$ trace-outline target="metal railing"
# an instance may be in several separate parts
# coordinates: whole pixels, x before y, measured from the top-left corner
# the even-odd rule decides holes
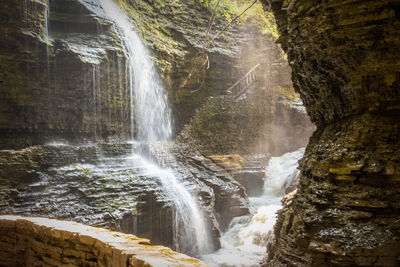
[[[227,91],[232,93],[233,100],[234,99],[236,99],[246,92],[256,80],[255,70],[261,65],[259,64],[255,66],[247,73],[240,79],[229,88],[228,87]]]

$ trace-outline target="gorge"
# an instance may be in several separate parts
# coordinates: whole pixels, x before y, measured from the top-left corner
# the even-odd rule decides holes
[[[399,55],[400,2],[394,0],[324,0],[262,0],[258,2],[243,0],[9,0],[0,2],[0,215],[0,266],[267,266],[398,266],[400,262],[400,184],[399,139],[400,64]],[[234,87],[244,90],[236,97]],[[169,249],[195,257],[202,261],[174,252]]]

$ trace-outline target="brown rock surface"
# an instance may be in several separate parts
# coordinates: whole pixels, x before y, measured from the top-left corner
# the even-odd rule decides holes
[[[295,90],[300,93],[311,119],[317,126],[317,130],[312,137],[300,166],[302,172],[297,193],[279,214],[275,230],[276,239],[268,248],[269,254],[264,266],[400,266],[400,210],[399,206],[400,132],[399,108],[400,104],[400,59],[398,51],[400,44],[398,36],[400,2],[387,0],[377,1],[340,1],[332,0],[324,1],[296,0],[292,1],[264,0],[265,7],[271,7],[275,14],[281,36],[279,40],[286,52],[293,71],[293,79]]]
[[[100,13],[88,8],[80,1],[51,1],[49,6],[48,1],[17,1],[13,0],[0,2],[1,23],[0,30],[1,41],[0,80],[0,147],[5,149],[28,146],[55,140],[65,140],[81,142],[113,136],[123,138],[129,135],[129,94],[125,85],[125,59],[117,36],[110,22],[101,18]],[[45,26],[47,16],[48,32]]]
[[[0,250],[1,264],[8,266],[59,266],[63,265],[74,266],[156,266],[206,266],[198,260],[173,251],[168,248],[160,246],[151,246],[149,240],[130,235],[84,225],[79,223],[42,218],[34,218],[15,216],[0,216]]]
[[[21,150],[0,150],[0,214],[14,214],[26,216],[41,216],[75,221],[87,224],[138,235],[151,239],[153,244],[168,246],[175,250],[176,238],[185,228],[175,228],[173,218],[176,213],[173,200],[165,194],[157,176],[145,174],[145,170],[131,156],[133,150],[140,149],[131,144],[101,144],[83,146],[53,145],[29,147]],[[233,217],[248,214],[248,199],[243,187],[235,181],[230,174],[210,160],[197,154],[186,153],[180,148],[175,149],[176,160],[169,156],[172,162],[164,162],[172,168],[181,181],[199,201],[212,234],[210,247],[219,248],[220,231],[225,229]],[[184,244],[179,249],[187,254],[192,248],[191,244]]]
[[[290,79],[291,74],[285,54],[269,35],[263,36],[257,31],[253,31],[253,35],[246,41],[246,46],[241,48],[239,66],[248,66],[240,75],[236,75],[236,81],[249,71],[250,66],[260,65],[255,71],[255,81],[245,93],[237,99],[233,99],[232,94],[225,92],[226,95],[208,97],[202,106],[198,107],[195,114],[183,129],[178,137],[179,142],[192,142],[204,155],[221,154],[238,154],[242,155],[266,153],[270,153],[275,156],[289,152],[305,146],[315,127],[311,122],[301,102],[293,89],[293,85]]]

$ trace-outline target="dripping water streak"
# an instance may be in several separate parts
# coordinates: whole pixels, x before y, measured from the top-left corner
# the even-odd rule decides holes
[[[131,90],[129,90],[129,94],[130,106],[131,107],[130,112],[130,128],[131,138],[133,141],[134,137],[134,132],[135,132],[134,128],[135,124],[134,123],[135,119],[134,114],[134,98],[133,91],[134,86],[133,81],[133,77],[134,76],[130,75],[128,80],[129,82],[129,88],[131,88]],[[131,74],[134,72],[132,64],[129,64],[128,69],[129,67],[129,72],[126,72]]]
[[[96,97],[97,99],[96,93],[97,95],[96,82],[96,67],[98,66],[94,65],[92,68],[92,82],[93,100],[93,113],[94,119],[93,117],[93,122],[94,128],[93,126],[94,132],[94,140],[96,143],[97,139],[97,101]]]
[[[118,99],[120,107],[120,116],[122,123],[122,130],[124,134],[126,133],[125,126],[124,128],[125,122],[125,111],[124,102],[122,101],[124,92],[123,89],[122,80],[122,76],[121,78],[122,73],[121,68],[122,70],[121,64],[121,60],[119,56],[118,55],[114,56],[116,57],[118,77],[118,93],[119,91]]]
[[[112,115],[112,111],[113,109],[109,107],[113,107],[114,102],[112,100],[111,92],[112,92],[111,88],[110,79],[110,75],[111,73],[110,68],[110,64],[108,61],[106,66],[107,70],[106,75],[107,73],[107,81],[106,86],[107,98],[106,107],[108,107],[107,112],[107,120],[109,124],[113,126],[111,127],[115,128],[115,125],[112,125],[113,124]]]
[[[100,138],[101,138],[103,134],[102,131],[103,120],[102,119],[102,99],[101,80],[101,67],[100,65],[96,65],[96,69],[97,87],[96,85],[97,90],[96,95],[97,93],[97,105],[98,103],[97,115],[99,123],[98,130]]]
[[[44,37],[46,48],[46,59],[47,75],[47,79],[49,85],[50,83],[50,69],[49,50],[50,37],[49,32],[49,25],[50,7],[50,1],[48,0],[46,2],[46,8],[44,12]]]

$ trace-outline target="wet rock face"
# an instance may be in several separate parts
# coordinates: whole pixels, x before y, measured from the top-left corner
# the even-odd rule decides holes
[[[227,170],[237,182],[241,184],[246,190],[247,195],[250,197],[260,197],[263,193],[265,177],[265,167],[270,157],[269,155],[265,155],[261,154],[257,155],[250,155],[242,156],[235,154],[231,155],[215,155],[209,156],[217,165]]]
[[[293,89],[293,85],[290,78],[291,71],[284,53],[271,36],[264,34],[255,26],[243,27],[242,31],[250,33],[247,37],[244,33],[239,39],[244,37],[244,42],[241,46],[237,65],[242,66],[247,66],[237,78],[235,82],[248,72],[250,68],[259,64],[259,66],[255,71],[255,80],[246,93],[237,99],[233,98],[231,93],[225,92],[225,95],[208,97],[178,136],[178,140],[184,142],[193,142],[203,154],[209,155],[218,154],[238,154],[242,155],[268,153],[279,156],[287,152],[293,151],[306,145],[310,136],[315,128],[305,111],[298,103],[294,105],[294,100],[298,98]],[[227,89],[233,84],[229,84]]]
[[[167,197],[162,195],[162,193],[149,191],[137,197],[136,213],[125,213],[121,219],[121,223],[120,230],[125,233],[134,233],[141,236],[149,238],[153,244],[160,244],[178,250],[174,241],[174,237],[175,207]],[[182,249],[185,246],[181,246]]]
[[[400,180],[398,143],[389,145],[391,141],[399,136],[399,119],[366,114],[328,126],[314,134],[301,163],[302,175],[296,196],[278,217],[275,234],[278,238],[270,250],[268,265],[275,266],[281,264],[295,264],[319,266],[326,265],[353,266],[397,266],[400,253],[399,218],[400,220],[399,197]]]
[[[314,124],[310,120],[309,116],[308,116],[301,100],[299,99],[291,99],[286,96],[280,96],[276,102],[275,106],[273,119],[270,126],[270,135],[265,138],[265,149],[273,156],[279,156],[285,153],[293,151],[306,146],[309,141],[309,137],[312,135],[316,128]]]
[[[1,72],[0,77],[1,84],[0,93],[1,108],[0,113],[0,139],[2,148],[13,148],[42,143],[50,140],[61,139],[80,142],[113,136],[121,138],[129,134],[129,96],[125,84],[125,60],[117,37],[110,23],[78,1],[27,1],[2,1],[1,6],[1,48],[2,59],[0,65]]]
[[[327,1],[323,3],[307,0],[286,1],[274,0],[262,2],[272,2],[272,9],[276,16],[281,36],[279,41],[288,55],[288,59],[293,71],[293,82],[296,89],[301,95],[312,121],[317,124],[328,123],[338,119],[365,112],[381,112],[398,110],[398,90],[400,79],[398,72],[399,68],[399,56],[396,52],[400,44],[397,35],[399,23],[398,14],[399,3],[390,0],[376,1],[367,0],[360,3],[356,1]]]
[[[244,68],[237,64],[240,57],[240,50],[248,47],[248,41],[256,29],[242,28],[234,24],[221,36],[214,41],[211,47],[203,49],[209,22],[212,15],[212,8],[207,8],[199,0],[156,0],[152,1],[142,0],[133,1],[119,0],[121,5],[132,19],[140,35],[154,57],[155,62],[159,69],[168,93],[175,120],[175,125],[177,132],[187,123],[194,114],[196,109],[202,105],[208,96],[224,94],[226,89],[236,81],[240,76],[248,71],[248,65]],[[217,16],[213,25],[208,36],[216,36],[229,22],[221,16]],[[208,56],[210,61],[209,68],[204,63]],[[262,32],[258,29],[258,33]]]
[[[399,80],[400,63],[399,54],[395,52],[400,46],[397,29],[400,25],[398,1],[316,1],[300,0],[290,1],[269,1],[276,16],[281,35],[280,42],[287,53],[293,72],[294,88],[300,93],[312,121],[317,124],[317,130],[312,137],[300,166],[302,171],[297,193],[279,214],[275,230],[276,239],[268,248],[269,254],[264,266],[398,266],[400,253],[399,217],[400,211],[398,203],[400,186],[399,175],[400,164],[399,159]]]
[[[96,146],[92,145],[79,147],[71,146],[36,146],[17,151],[13,150],[4,150],[0,152],[1,158],[0,164],[1,204],[1,214],[18,214],[42,216],[70,219],[93,225],[104,226],[118,230],[121,214],[135,212],[136,198],[146,187],[140,189],[141,185],[139,175],[136,176],[132,167],[123,163],[127,160],[126,155],[131,152],[131,145],[124,145]],[[120,184],[122,178],[125,184]],[[142,179],[144,184],[146,179]]]
[[[234,101],[231,96],[223,96],[211,98],[201,107],[191,121],[181,132],[177,139],[179,142],[188,142],[195,146],[205,155],[224,154],[228,154],[237,153],[241,155],[258,154],[263,153],[278,156],[305,146],[308,142],[311,135],[315,129],[315,125],[310,120],[300,100],[293,101],[282,93],[263,88],[262,85],[257,85],[261,87],[255,89],[253,92],[249,92],[245,99],[238,101]]]
[[[157,177],[147,174],[141,158],[132,156],[132,144],[104,144],[100,145],[71,146],[61,145],[35,146],[20,150],[0,150],[0,214],[18,214],[28,216],[41,216],[71,220],[133,234],[151,239],[153,244],[160,244],[176,249],[176,229],[174,223],[176,214],[174,201],[166,195]],[[174,152],[178,160],[173,160],[169,165],[199,203],[205,215],[207,228],[211,231],[211,241],[210,248],[219,249],[220,232],[226,228],[233,217],[248,214],[248,201],[243,187],[239,184],[223,169],[217,166],[210,160],[198,155],[188,154],[180,148],[176,148]],[[179,250],[189,252],[190,244],[181,244]]]
[[[187,161],[186,166],[193,166],[189,171],[194,174],[197,180],[208,186],[211,190],[203,192],[199,192],[201,203],[207,210],[213,211],[213,216],[211,220],[216,230],[223,231],[227,230],[229,224],[233,218],[249,214],[248,198],[244,187],[236,181],[230,173],[226,171],[226,169],[216,164],[210,159],[197,154],[193,155],[187,154],[184,152]],[[220,247],[219,243],[214,244],[214,248],[218,249]],[[219,235],[218,231],[213,230],[213,235]],[[216,178],[209,179],[214,176]]]

